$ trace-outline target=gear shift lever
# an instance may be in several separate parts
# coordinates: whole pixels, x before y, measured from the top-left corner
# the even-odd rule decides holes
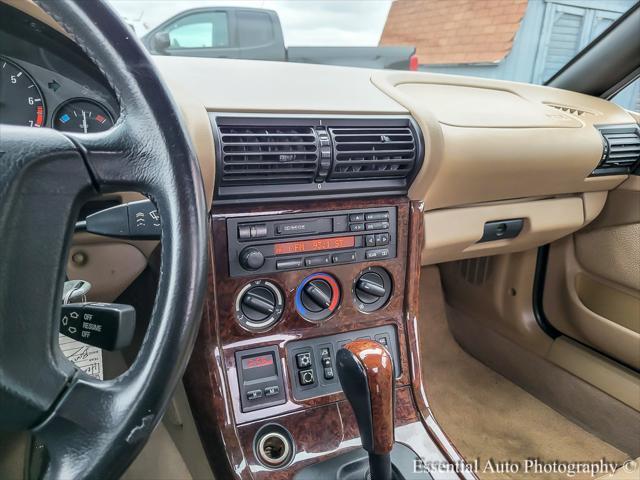
[[[382,345],[374,341],[362,339],[348,343],[339,350],[336,356],[337,372],[345,395],[352,407],[356,417],[363,447],[369,454],[371,480],[391,480],[392,474],[390,453],[394,443],[394,405],[395,401],[394,372],[391,356]]]

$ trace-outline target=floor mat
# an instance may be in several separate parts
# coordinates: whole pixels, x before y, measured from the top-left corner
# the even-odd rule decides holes
[[[451,335],[447,326],[444,300],[437,268],[422,269],[420,315],[420,341],[422,348],[423,375],[428,399],[436,419],[468,462],[477,461],[479,477],[483,479],[502,478],[517,478],[556,479],[569,477],[566,464],[590,463],[603,461],[621,464],[628,458],[624,453],[587,432],[522,389],[464,352]],[[572,478],[594,478],[588,473],[577,473]]]

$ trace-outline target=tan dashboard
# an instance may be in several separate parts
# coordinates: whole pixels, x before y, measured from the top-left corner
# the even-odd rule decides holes
[[[601,160],[602,138],[593,125],[634,123],[632,115],[610,102],[580,94],[544,87],[492,80],[408,72],[378,71],[337,67],[254,61],[156,57],[157,65],[181,106],[193,135],[197,132],[202,140],[196,142],[207,185],[213,180],[214,162],[205,111],[280,114],[398,115],[410,113],[421,127],[427,145],[423,165],[410,190],[410,199],[424,201],[426,233],[423,263],[428,264],[481,255],[526,249],[554,240],[581,228],[594,218],[603,206],[607,191],[622,183],[626,176],[588,177]],[[484,222],[519,216],[525,219],[525,228],[517,239],[479,244]]]
[[[578,230],[594,219],[603,207],[607,192],[623,182],[627,176],[589,177],[602,155],[602,138],[593,125],[635,124],[638,117],[607,101],[572,92],[519,83],[416,72],[386,71],[302,64],[222,59],[155,57],[156,64],[180,107],[199,159],[208,199],[213,200],[215,173],[215,147],[209,112],[232,112],[265,115],[310,114],[365,115],[379,116],[411,114],[421,128],[425,144],[425,154],[422,166],[409,191],[409,199],[422,201],[424,205],[425,235],[423,265],[475,256],[527,249],[549,242]],[[518,216],[524,219],[524,227],[518,238],[478,244],[484,222]],[[54,23],[30,2],[9,2],[49,23]],[[86,235],[78,238],[76,247],[97,242]],[[151,250],[148,244],[144,246],[145,257]],[[73,268],[81,276],[83,268]]]

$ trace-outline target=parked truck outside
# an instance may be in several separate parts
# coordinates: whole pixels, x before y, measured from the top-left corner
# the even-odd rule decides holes
[[[143,43],[150,52],[157,55],[167,55],[281,61],[403,70],[417,70],[418,64],[415,47],[409,46],[363,47],[317,47],[295,46],[286,47],[280,19],[274,10],[240,7],[208,7],[186,10],[168,19],[142,37]]]

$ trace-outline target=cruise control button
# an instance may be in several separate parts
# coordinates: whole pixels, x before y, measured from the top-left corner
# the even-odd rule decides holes
[[[311,355],[308,351],[303,353],[298,353],[296,356],[296,363],[299,369],[300,368],[305,368],[310,366],[311,364]]]
[[[247,399],[250,400],[255,400],[262,397],[263,393],[262,390],[252,390],[247,392]]]
[[[365,255],[366,260],[367,259],[374,259],[385,258],[389,256],[389,249],[384,249],[368,250]]]
[[[388,220],[389,216],[388,212],[376,212],[374,213],[367,213],[366,216],[366,220],[369,221],[373,221]]]
[[[309,385],[314,383],[314,374],[312,369],[307,369],[309,370],[303,370],[298,372],[300,384],[303,386]]]
[[[264,392],[265,396],[267,397],[277,395],[279,392],[279,386],[277,385],[273,385],[271,386],[265,387]]]

